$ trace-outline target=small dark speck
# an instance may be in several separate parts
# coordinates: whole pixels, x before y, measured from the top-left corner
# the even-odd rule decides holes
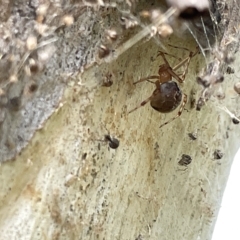
[[[239,120],[235,119],[237,118],[232,118],[232,122],[235,124],[239,124]]]
[[[87,156],[87,153],[84,153],[82,156],[82,160],[85,160]]]
[[[226,134],[226,138],[229,138],[229,135],[227,130]]]
[[[22,137],[18,135],[17,137],[19,141],[23,141],[23,138]]]
[[[223,156],[223,154],[220,150],[216,149],[213,154],[214,158],[214,159],[218,160],[222,158]]]
[[[196,140],[197,138],[197,134],[195,133],[188,133],[189,138],[192,140]]]
[[[235,71],[234,70],[232,67],[228,66],[226,70],[227,73],[230,74],[234,74]]]
[[[36,83],[32,83],[29,87],[29,91],[31,92],[35,92],[38,88],[38,85]]]
[[[21,105],[21,97],[14,97],[10,99],[8,104],[10,109],[16,111],[20,109]]]
[[[105,135],[105,141],[108,141],[109,143],[109,147],[113,149],[115,149],[119,147],[119,140],[110,136],[111,135]]]
[[[158,142],[155,142],[155,143],[154,149],[156,149],[154,150],[159,149],[160,146],[159,146]]]
[[[142,240],[143,239],[141,234],[140,234],[134,239],[137,240]]]
[[[181,160],[177,163],[182,166],[186,166],[190,164],[192,160],[192,159],[189,155],[185,154],[183,154]]]

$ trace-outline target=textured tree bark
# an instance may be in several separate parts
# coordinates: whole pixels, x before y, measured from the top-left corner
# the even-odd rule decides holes
[[[188,55],[188,51],[168,47],[166,43],[194,50],[197,45],[191,35],[185,32],[183,36],[171,35],[168,39],[161,41],[157,38],[139,41],[134,46],[129,39],[136,39],[143,26],[129,30],[122,31],[122,35],[116,45],[107,46],[111,53],[105,61],[96,57],[101,41],[105,35],[104,30],[119,26],[120,11],[115,8],[82,7],[82,5],[58,5],[57,2],[48,6],[48,13],[45,17],[51,27],[47,36],[39,37],[28,25],[36,27],[35,12],[39,13],[38,3],[34,2],[28,5],[23,1],[18,5],[6,1],[4,6],[10,7],[4,16],[0,16],[5,28],[2,33],[5,37],[14,17],[18,19],[18,23],[14,27],[23,31],[17,36],[8,31],[12,38],[10,47],[2,37],[1,79],[1,86],[6,103],[1,105],[1,161],[0,176],[1,180],[0,211],[0,239],[167,239],[211,239],[212,233],[233,158],[240,144],[238,126],[232,122],[232,117],[225,111],[225,107],[235,114],[239,113],[239,96],[233,89],[234,83],[238,82],[239,57],[235,54],[238,50],[237,42],[239,35],[239,29],[232,26],[232,22],[221,27],[223,35],[219,34],[216,46],[224,47],[227,35],[232,37],[228,50],[236,59],[230,64],[235,74],[225,74],[225,69],[229,64],[218,59],[215,54],[197,55],[191,60],[185,82],[179,85],[183,93],[187,94],[188,100],[181,117],[161,128],[158,127],[178,112],[163,114],[156,111],[148,104],[129,114],[127,113],[152,94],[155,86],[148,82],[133,85],[139,78],[157,74],[162,59],[156,55],[163,45],[166,51],[182,59]],[[203,87],[197,84],[196,78],[210,62],[218,66],[219,71],[224,77],[224,82]],[[108,147],[108,143],[103,141],[104,135],[109,133],[119,139],[121,145],[115,150]],[[42,64],[38,73],[27,75],[28,58],[36,60]],[[229,15],[239,24],[239,8],[237,2],[228,2]],[[25,44],[30,34],[37,35],[38,48],[25,50]],[[208,91],[209,97],[200,111],[196,111],[194,104],[203,94],[204,90]],[[66,28],[62,22],[67,13],[74,17],[75,23]],[[191,163],[183,165],[178,164],[183,154],[191,156]],[[31,80],[39,86],[35,94],[27,92]],[[136,9],[147,10],[152,2],[141,1]],[[10,61],[9,56],[17,41],[21,45],[20,50],[14,50],[15,58]],[[20,105],[17,109],[13,109],[12,99],[21,98]],[[180,60],[167,56],[172,67]],[[110,87],[102,87],[105,80],[114,81]],[[12,12],[16,15],[9,20],[6,14]],[[51,13],[57,13],[57,18],[51,19]],[[17,76],[18,81],[10,81],[12,76]],[[21,16],[17,15],[17,9],[22,9]],[[47,52],[47,61],[41,61],[44,57]],[[21,29],[23,23],[27,25],[25,29]]]

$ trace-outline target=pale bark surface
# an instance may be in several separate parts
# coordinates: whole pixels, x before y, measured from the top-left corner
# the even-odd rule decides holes
[[[109,58],[107,63],[95,64],[80,74],[84,66],[93,62],[104,34],[104,30],[118,25],[120,13],[115,9],[70,8],[67,4],[64,11],[56,2],[48,10],[55,12],[59,6],[59,19],[53,21],[54,27],[66,13],[72,13],[76,20],[72,26],[51,32],[46,38],[38,40],[39,42],[57,38],[56,42],[47,45],[45,51],[51,54],[43,70],[33,77],[27,76],[22,66],[18,82],[8,86],[8,80],[11,74],[18,69],[26,49],[20,47],[14,53],[16,62],[1,61],[10,65],[11,70],[4,72],[5,65],[1,66],[1,87],[7,95],[8,103],[1,108],[2,118],[1,128],[0,207],[0,239],[166,239],[197,239],[210,240],[233,158],[240,144],[239,125],[234,125],[230,116],[222,108],[226,107],[238,116],[240,110],[239,97],[233,89],[234,82],[238,82],[240,59],[235,55],[236,59],[231,65],[236,74],[224,74],[225,79],[221,85],[213,86],[212,95],[199,112],[190,105],[200,97],[202,89],[196,82],[196,78],[210,61],[219,66],[218,61],[211,54],[205,58],[200,54],[194,57],[191,61],[185,83],[181,85],[182,91],[187,94],[189,100],[180,118],[159,129],[161,124],[175,115],[177,111],[167,114],[161,114],[151,108],[149,104],[130,114],[126,114],[153,93],[154,85],[147,82],[140,83],[134,86],[133,82],[142,77],[157,74],[159,65],[163,62],[156,54],[161,47],[156,39],[139,42],[120,55],[116,60]],[[167,47],[167,43],[195,50],[196,44],[191,35],[185,31],[184,36],[172,36],[162,42],[167,51],[182,59],[188,54],[184,50]],[[120,147],[115,150],[109,148],[107,143],[99,141],[108,131],[120,140]],[[7,55],[21,38],[23,47],[30,31],[26,26],[24,33],[11,42],[13,46],[3,48]],[[116,48],[116,54],[123,44],[142,28],[137,28],[132,31],[126,30]],[[37,93],[27,95],[25,89],[30,80],[38,83]],[[192,161],[187,168],[177,165],[183,154],[191,155]],[[21,95],[21,107],[12,111],[10,99]],[[109,87],[102,87],[102,82],[108,73],[112,74],[113,85]],[[228,36],[238,40],[238,28],[233,28],[229,21]],[[218,160],[214,159],[214,150],[220,150],[224,156]],[[34,53],[33,58],[41,59],[40,47]],[[18,7],[8,1],[9,12]],[[237,51],[237,44],[232,44],[229,53]],[[10,25],[6,15],[1,15],[1,20]],[[196,133],[197,139],[191,140],[188,133]],[[179,60],[169,58],[173,67]],[[223,47],[223,39],[219,33],[219,45]],[[220,100],[217,96],[225,92],[225,98]],[[227,68],[223,63],[220,70]],[[140,9],[146,9],[144,3]],[[28,15],[27,23],[32,15]],[[14,157],[14,161],[6,161]]]

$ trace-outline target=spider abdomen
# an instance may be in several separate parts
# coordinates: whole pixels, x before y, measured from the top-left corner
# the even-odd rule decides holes
[[[170,112],[174,110],[180,105],[182,98],[182,93],[177,83],[173,81],[169,81],[161,84],[160,85],[153,93],[153,97],[150,102],[150,105],[157,111],[162,113],[166,113]]]

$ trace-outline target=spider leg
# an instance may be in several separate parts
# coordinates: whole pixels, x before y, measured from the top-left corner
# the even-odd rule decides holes
[[[194,52],[187,48],[175,46],[170,44],[168,44],[169,46],[177,49],[181,49],[185,50],[189,52],[189,57],[191,58],[198,54],[199,52],[200,54],[200,49],[197,45],[196,50],[195,52]]]
[[[168,64],[169,65],[168,61],[166,60],[165,55],[167,55],[177,59],[180,61],[183,59],[179,58],[178,58],[175,56],[166,52],[160,51],[158,51],[158,53],[157,57],[160,56],[162,56],[164,60],[164,62]]]
[[[159,51],[157,56],[161,56],[163,59],[166,65],[170,67],[170,65],[165,56],[165,54],[168,54],[160,51]],[[169,55],[169,54],[168,55]]]
[[[188,69],[190,62],[191,59],[200,52],[200,50],[198,46],[197,49],[195,52],[193,52],[189,50],[184,48],[184,49],[189,51],[189,56],[184,59],[180,62],[174,67],[173,66],[173,71],[177,70],[179,68],[185,64],[186,64],[185,67],[185,68],[182,74],[180,75],[182,75],[181,80],[182,78],[182,83],[185,79],[185,77],[188,71]]]
[[[142,102],[141,103],[141,104],[130,111],[127,113],[131,113],[139,108],[143,106],[150,101],[151,101],[151,100],[153,96],[151,94],[151,96]]]
[[[186,50],[186,51],[190,52],[192,51],[187,48],[181,47],[180,47],[169,44],[167,45],[173,48]]]
[[[177,118],[181,116],[182,112],[187,101],[187,96],[188,95],[184,94],[183,99],[183,101],[181,105],[180,104],[180,108],[176,116],[170,119],[166,122],[159,126],[161,127],[158,128],[164,127],[162,126],[166,125],[171,122]]]
[[[145,80],[148,82],[154,84],[155,84],[157,83],[149,80]]]
[[[190,61],[192,57],[190,55],[187,59],[185,67],[183,73],[181,74],[182,78],[181,76],[182,83],[184,81],[187,73],[188,73],[188,69],[190,62]]]
[[[200,53],[200,51],[199,47],[197,47],[195,52],[190,51],[189,56],[184,59],[180,62],[174,67],[173,68],[174,72],[176,70],[191,60],[191,58],[192,58],[199,53]]]
[[[144,78],[143,78],[133,83],[134,84],[141,83],[139,82],[147,81],[152,83],[156,83],[154,82],[149,81],[149,79],[159,79],[159,76],[149,76]]]
[[[178,75],[170,68],[166,70],[172,75],[170,76],[174,77],[178,82],[182,83],[185,82],[183,81],[185,80]]]

